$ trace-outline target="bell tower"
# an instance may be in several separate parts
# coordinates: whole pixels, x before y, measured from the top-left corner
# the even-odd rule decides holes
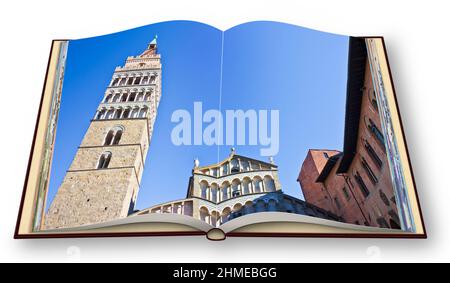
[[[128,57],[124,66],[116,67],[110,83],[105,92],[104,97],[99,105],[87,131],[47,213],[45,221],[45,229],[63,228],[98,223],[125,217],[134,211],[135,202],[138,194],[146,157],[152,136],[153,128],[161,95],[161,68],[160,55],[157,51],[157,38],[155,37],[148,45],[145,51],[139,56]]]

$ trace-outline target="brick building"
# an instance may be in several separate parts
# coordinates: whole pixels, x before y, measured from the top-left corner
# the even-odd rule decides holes
[[[400,222],[393,188],[389,162],[387,157],[379,110],[379,99],[373,87],[371,69],[367,54],[365,39],[361,38],[351,38],[349,44],[348,74],[346,99],[344,140],[343,151],[316,149],[309,150],[301,168],[298,179],[306,201],[334,213],[348,223],[378,227],[400,229]]]

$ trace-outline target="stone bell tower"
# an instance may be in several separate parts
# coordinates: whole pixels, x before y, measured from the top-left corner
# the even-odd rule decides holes
[[[161,95],[161,69],[160,56],[157,52],[156,36],[141,55],[134,57],[128,57],[124,66],[115,69],[112,79],[81,143],[69,169],[50,207],[45,220],[45,229],[51,229],[77,226],[102,222],[126,217],[133,211],[139,189],[145,161],[151,139],[154,124]]]

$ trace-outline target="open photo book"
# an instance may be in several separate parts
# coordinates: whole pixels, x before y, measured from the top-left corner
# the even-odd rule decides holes
[[[383,38],[343,36],[276,22],[249,22],[224,31],[202,23],[187,21],[168,21],[112,34],[77,40],[53,40],[14,238],[101,237],[184,235],[203,235],[212,241],[235,236],[427,238],[425,230]]]

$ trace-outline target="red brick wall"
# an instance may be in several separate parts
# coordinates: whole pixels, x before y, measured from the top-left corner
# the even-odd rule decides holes
[[[339,153],[339,151],[333,150],[320,150],[310,149],[303,163],[297,180],[299,181],[301,187],[306,201],[317,206],[327,210],[331,212],[335,212],[334,207],[332,201],[330,197],[327,193],[323,184],[316,182],[317,178],[325,165],[327,161],[327,159],[324,154],[325,152],[330,157],[334,155]]]
[[[394,196],[389,166],[384,146],[368,128],[369,118],[381,132],[382,131],[380,116],[376,106],[370,101],[375,98],[373,89],[369,63],[367,61],[365,75],[365,88],[363,92],[359,130],[359,138],[357,146],[356,154],[347,172],[350,186],[354,191],[358,201],[362,207],[370,226],[382,226],[379,220],[383,219],[388,224],[392,221],[398,222],[398,214],[396,205],[393,200]],[[372,147],[376,154],[382,162],[381,168],[377,167],[376,163],[364,146],[365,140]],[[363,195],[356,180],[355,175],[358,172],[370,193],[367,197]],[[372,182],[363,166],[363,158],[376,177],[377,182]],[[386,197],[382,198],[383,193]]]
[[[330,211],[343,218],[345,222],[355,224],[364,224],[376,227],[388,227],[395,228],[398,223],[398,214],[394,198],[392,183],[386,154],[384,148],[384,144],[380,142],[368,127],[371,121],[382,132],[381,122],[376,103],[372,103],[372,98],[376,100],[373,90],[369,64],[367,61],[366,66],[364,88],[363,95],[356,153],[348,170],[345,174],[336,175],[339,160],[335,165],[333,169],[323,183],[317,183],[316,180],[327,161],[323,153],[328,152],[330,157],[339,152],[327,150],[309,150],[306,158],[303,163],[298,179],[306,201]],[[370,145],[382,164],[380,168],[365,148],[366,142]],[[364,195],[355,177],[358,173],[366,187],[368,195]],[[366,170],[362,163],[364,159],[370,170]],[[344,187],[347,192],[347,197],[344,191]],[[369,176],[374,176],[373,181]]]

